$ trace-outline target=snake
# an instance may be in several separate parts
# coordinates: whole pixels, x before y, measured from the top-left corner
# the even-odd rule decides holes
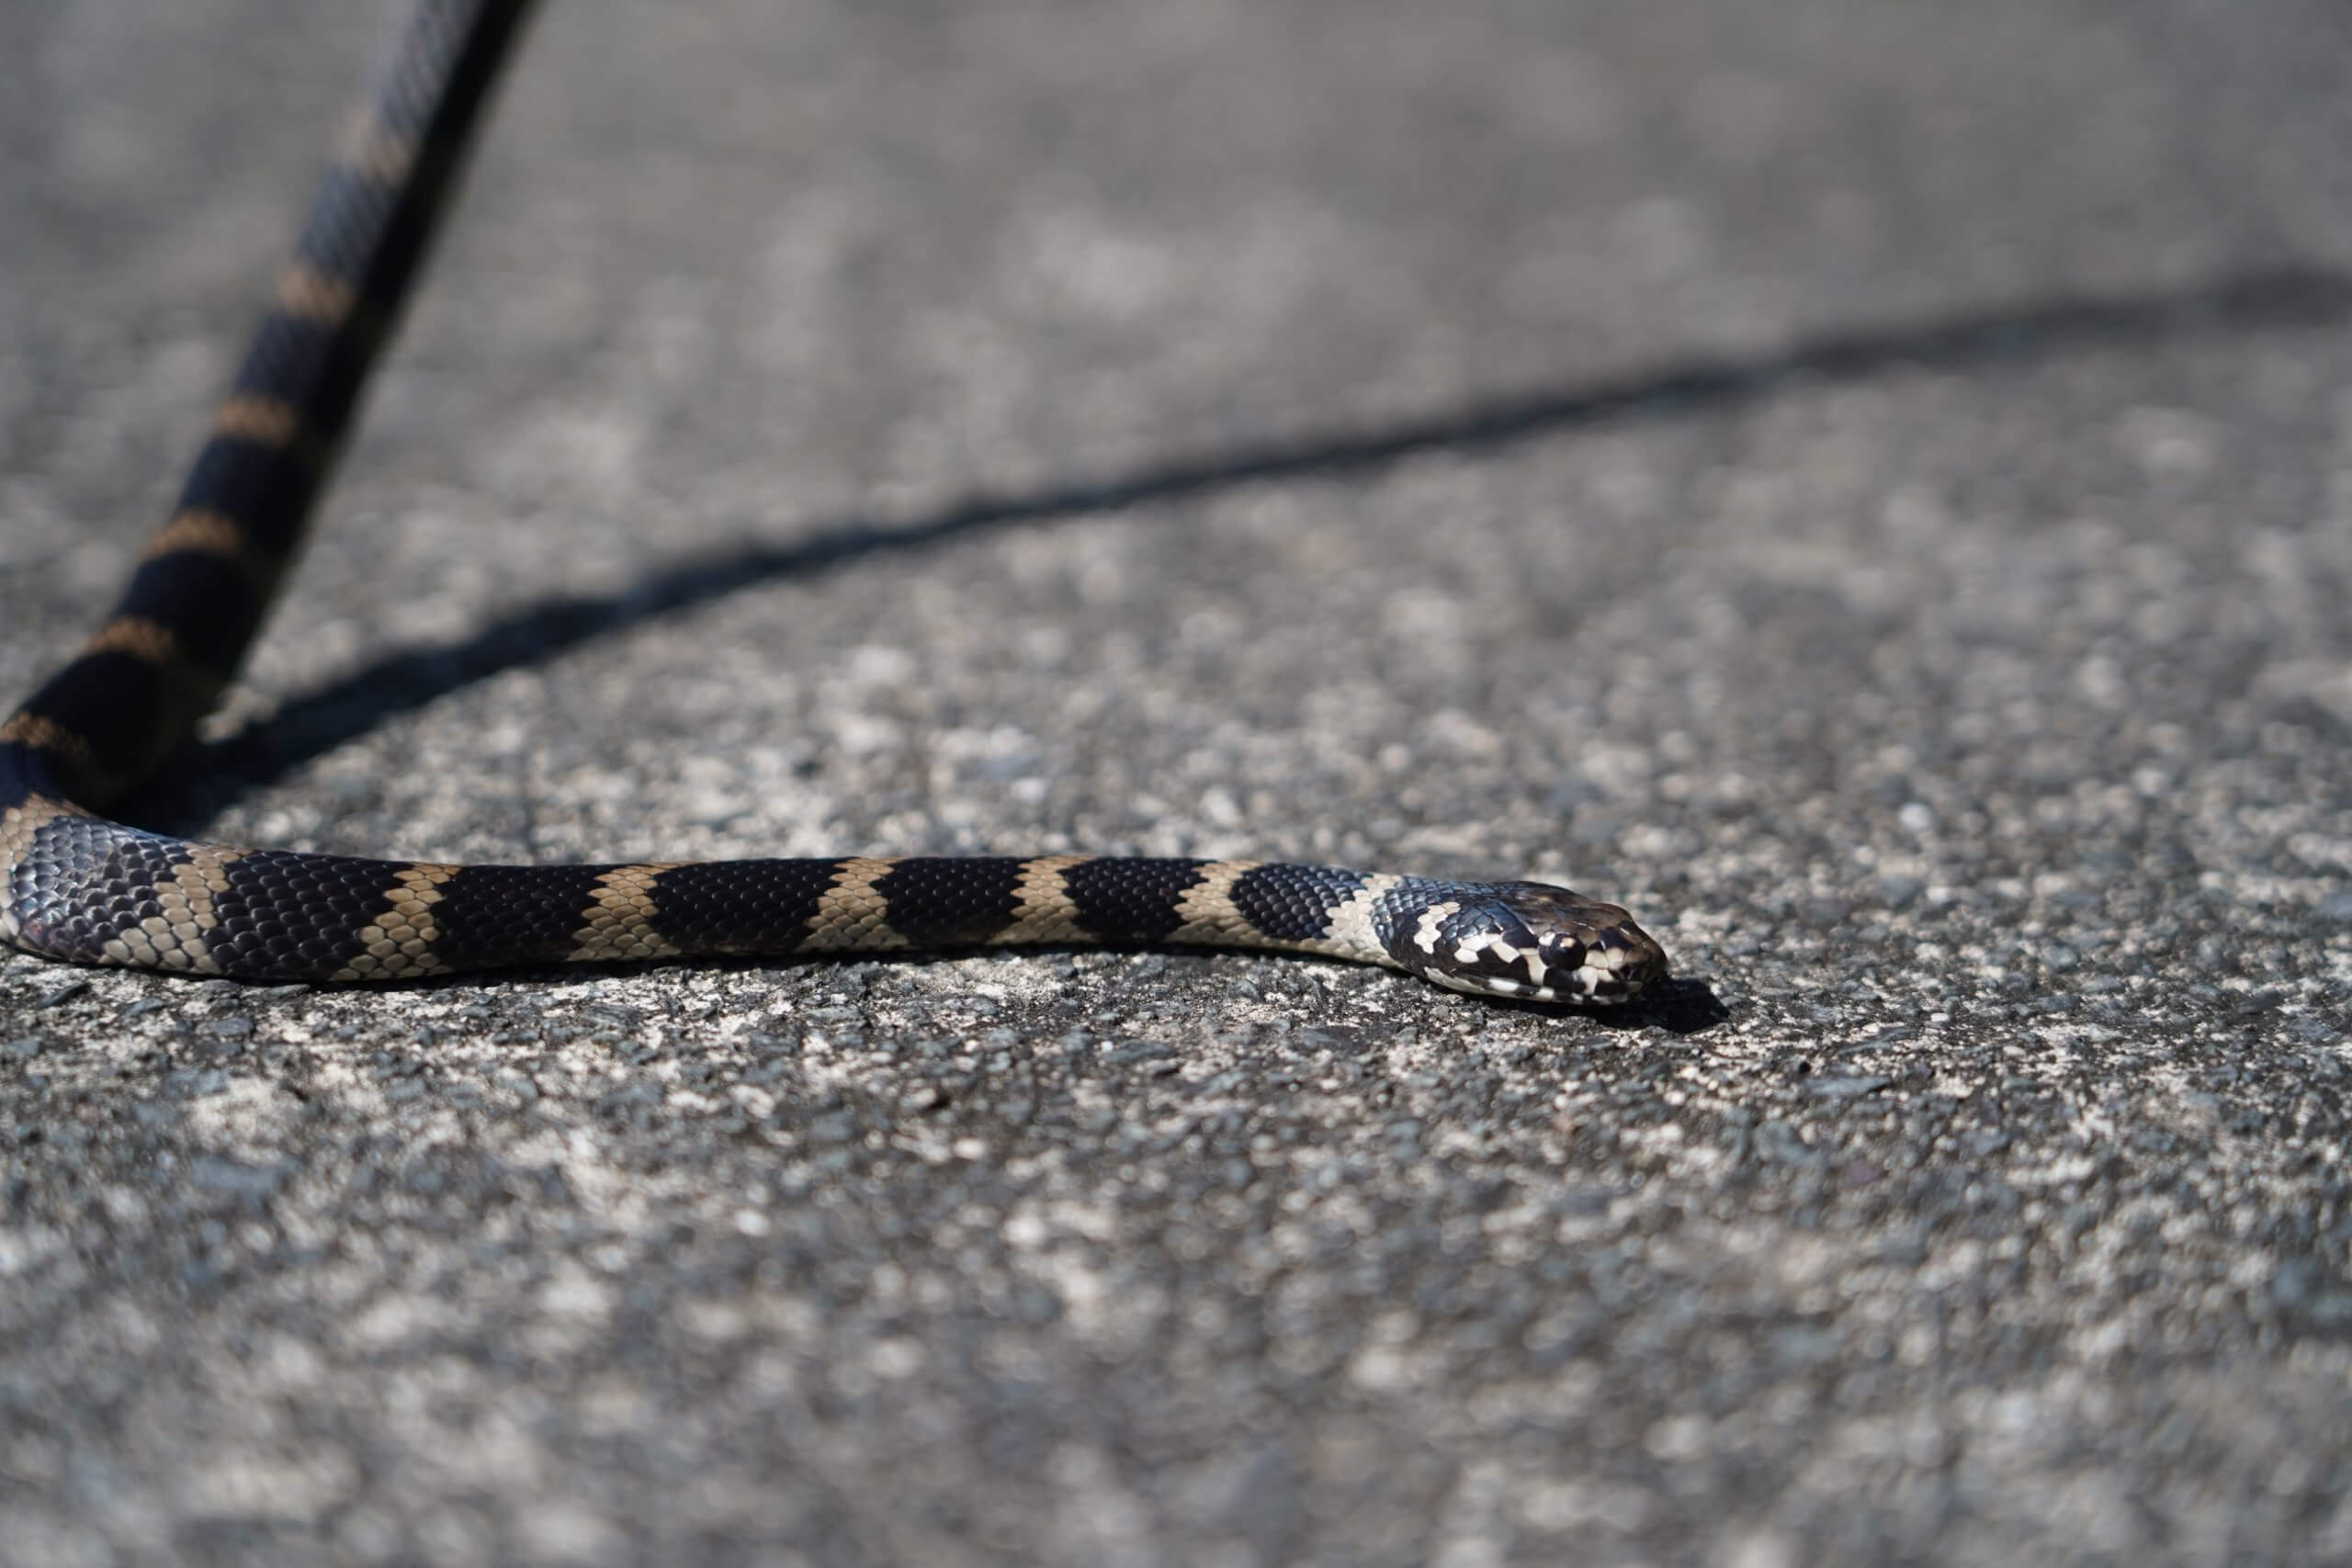
[[[1047,854],[1026,857],[871,856],[614,864],[450,864],[225,845],[169,836],[113,820],[106,813],[165,764],[233,677],[294,558],[375,363],[396,325],[533,0],[419,0],[397,28],[334,151],[298,242],[172,508],[98,632],[0,726],[0,942],[58,961],[254,982],[384,983],[512,966],[1077,945],[1266,950],[1385,965],[1472,996],[1587,1006],[1624,1004],[1668,973],[1666,953],[1623,908],[1544,882],[1473,882],[1257,861]]]

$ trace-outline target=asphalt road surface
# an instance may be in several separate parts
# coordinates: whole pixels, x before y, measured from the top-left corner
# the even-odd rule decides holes
[[[0,964],[0,1561],[14,1563],[1802,1564],[2339,1562],[2352,1556],[2352,14],[2336,1],[909,0],[560,1],[529,39],[459,212],[285,607],[205,749],[158,788],[145,819],[274,845],[456,860],[1083,850],[1317,859],[1398,871],[1561,878],[1633,907],[1684,978],[1623,1020],[1474,1003],[1383,972],[1271,958],[1080,953],[533,974],[367,994]],[[383,17],[297,0],[76,0],[0,9],[0,689],[21,694],[94,623],[178,481]]]

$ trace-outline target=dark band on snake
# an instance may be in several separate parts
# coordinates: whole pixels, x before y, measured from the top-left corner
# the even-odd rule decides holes
[[[519,964],[1096,943],[1288,951],[1387,965],[1471,994],[1591,1004],[1627,1000],[1667,973],[1665,953],[1622,909],[1546,884],[1460,882],[1261,862],[1044,855],[1027,858],[866,857],[615,865],[462,866],[240,848],[174,839],[124,826],[102,815],[185,739],[228,683],[262,624],[342,442],[368,374],[413,283],[494,81],[524,23],[529,0],[422,0],[341,143],[288,267],[170,515],[150,543],[116,609],[84,649],[0,727],[0,942],[63,961],[266,981],[375,982]]]

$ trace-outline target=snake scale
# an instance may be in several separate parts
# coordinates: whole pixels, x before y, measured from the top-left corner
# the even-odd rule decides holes
[[[531,0],[420,0],[338,148],[288,266],[168,519],[151,541],[115,611],[84,649],[0,727],[0,941],[60,960],[261,981],[377,982],[509,965],[734,954],[834,954],[1020,944],[1109,943],[1281,950],[1388,965],[1470,994],[1584,1004],[1622,1003],[1667,973],[1665,953],[1622,909],[1546,884],[1454,882],[1300,864],[1057,854],[1025,858],[868,857],[614,865],[453,865],[233,847],[159,836],[103,815],[185,739],[227,683],[261,625],[345,434],[368,373],[408,295],[500,67],[523,26]]]

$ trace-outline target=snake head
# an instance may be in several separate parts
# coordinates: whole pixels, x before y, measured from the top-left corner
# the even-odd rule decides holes
[[[1668,972],[1665,951],[1621,908],[1548,884],[1514,883],[1442,886],[1415,913],[1397,921],[1385,942],[1392,957],[1411,973],[1457,991],[1521,999],[1591,1005],[1624,1002]]]

